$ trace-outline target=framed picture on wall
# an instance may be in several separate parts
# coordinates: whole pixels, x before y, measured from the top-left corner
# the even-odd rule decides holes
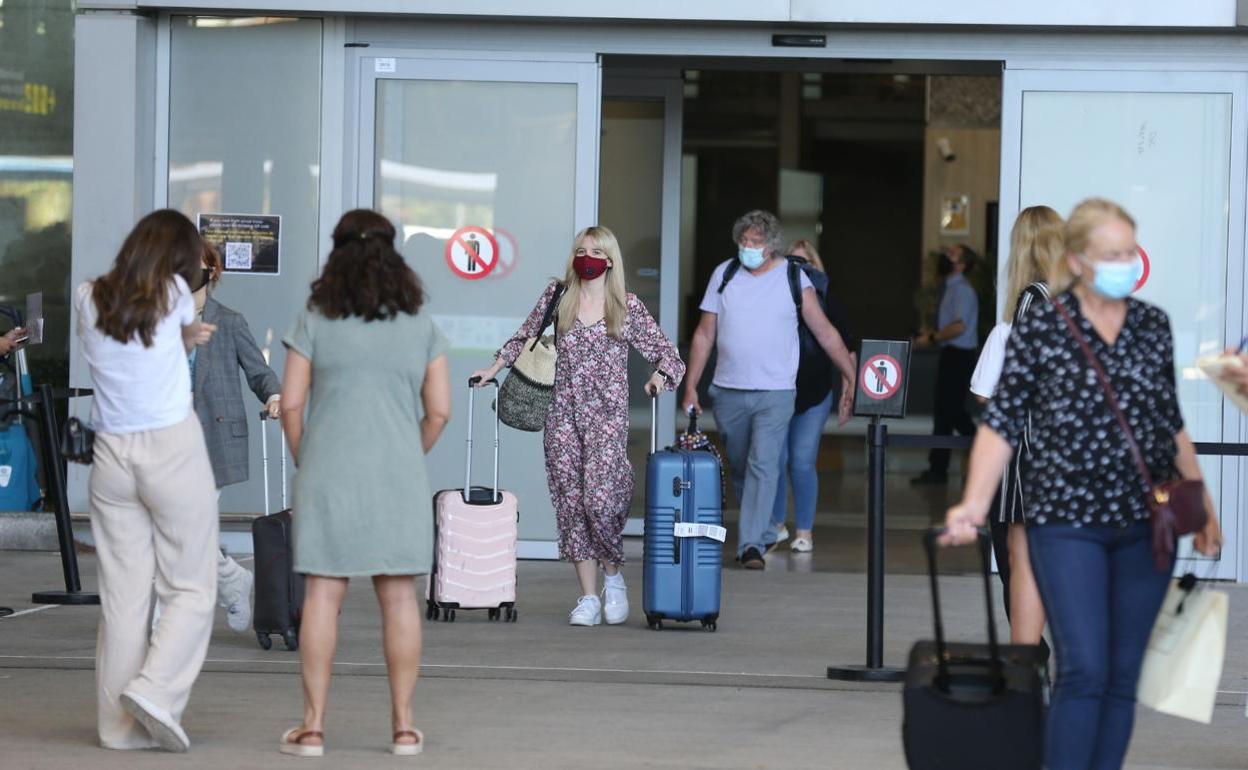
[[[966,235],[970,234],[970,196],[966,195],[942,196],[941,203],[940,232],[941,236]]]

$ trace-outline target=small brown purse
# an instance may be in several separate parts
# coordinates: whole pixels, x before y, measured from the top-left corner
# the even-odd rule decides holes
[[[1153,531],[1153,552],[1155,565],[1159,571],[1167,572],[1171,570],[1177,539],[1181,536],[1202,531],[1207,524],[1208,512],[1205,506],[1203,481],[1183,479],[1155,483],[1128,422],[1120,409],[1112,385],[1084,336],[1061,301],[1054,297],[1053,303],[1080,346],[1106,394],[1108,403],[1122,429],[1132,455],[1147,489],[1146,503],[1150,511],[1150,518]]]

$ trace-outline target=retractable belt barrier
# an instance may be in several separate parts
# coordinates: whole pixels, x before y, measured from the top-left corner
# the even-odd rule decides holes
[[[99,605],[99,594],[83,591],[75,552],[65,476],[65,461],[61,450],[60,435],[53,406],[55,401],[93,395],[92,389],[74,388],[54,388],[44,383],[36,394],[13,399],[0,399],[0,418],[15,414],[33,419],[38,427],[46,484],[49,488],[45,498],[53,504],[65,587],[64,591],[42,591],[32,594],[32,602],[38,604]]]
[[[875,416],[865,437],[869,454],[868,483],[868,618],[866,664],[862,666],[828,666],[827,678],[846,681],[879,682],[896,682],[904,679],[904,669],[883,666],[884,507],[884,473],[887,448],[908,449],[970,449],[973,443],[972,436],[902,435],[888,435],[887,426]],[[1248,457],[1248,443],[1193,442],[1198,456]]]

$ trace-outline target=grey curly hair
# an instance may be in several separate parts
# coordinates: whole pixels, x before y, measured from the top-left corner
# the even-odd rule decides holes
[[[734,224],[732,232],[734,244],[738,244],[743,234],[750,229],[757,229],[767,241],[767,250],[773,254],[783,255],[785,247],[784,237],[780,221],[776,215],[764,210],[752,210],[738,218]]]

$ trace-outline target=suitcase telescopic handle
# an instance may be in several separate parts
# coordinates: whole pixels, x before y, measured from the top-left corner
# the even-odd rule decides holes
[[[465,480],[462,494],[466,504],[471,502],[471,471],[472,467],[475,397],[476,386],[482,382],[480,376],[473,376],[468,379],[469,400],[466,447]],[[500,426],[497,405],[494,410],[495,415],[494,424],[493,449],[493,488],[492,501],[496,503],[500,500],[499,489],[499,446]],[[499,388],[499,384],[496,378],[491,378],[484,383],[494,387],[496,399]]]
[[[280,418],[274,418],[270,417],[267,410],[261,410],[259,414],[261,425],[262,460],[264,489],[264,510],[266,515],[271,514],[269,464],[267,434],[268,432],[266,422],[272,419],[278,423],[281,439],[280,443],[281,501],[283,510],[287,508],[287,473],[284,431]]]
[[[940,603],[937,570],[937,540],[945,532],[945,528],[938,527],[927,530],[924,537],[932,595],[937,653],[938,676],[936,685],[943,690],[948,690],[950,676],[948,668],[947,650]],[[995,622],[991,577],[990,534],[982,528],[977,531],[976,546],[980,552],[982,567],[982,574],[986,603],[989,646],[994,679],[1000,686],[1004,678],[1004,667]]]

